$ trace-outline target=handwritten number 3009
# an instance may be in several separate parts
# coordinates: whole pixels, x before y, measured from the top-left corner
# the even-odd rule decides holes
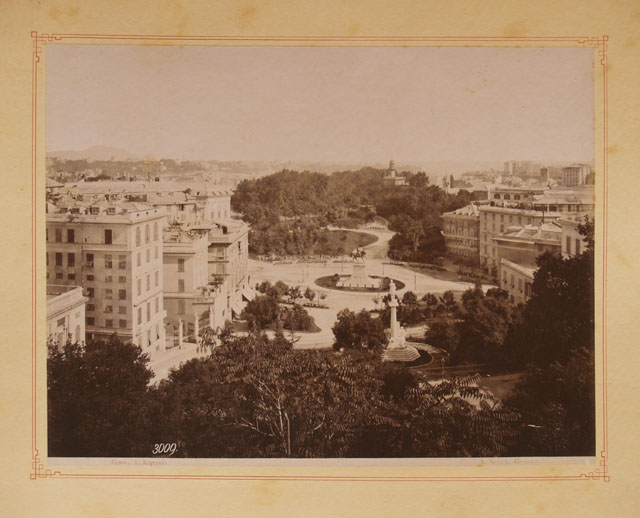
[[[169,455],[173,455],[177,448],[177,443],[160,443],[154,445],[154,450],[153,448],[152,454],[156,455],[157,454],[169,453]]]

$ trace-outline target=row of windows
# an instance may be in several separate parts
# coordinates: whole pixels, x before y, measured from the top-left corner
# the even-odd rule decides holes
[[[501,195],[503,200],[509,200],[511,199],[511,195],[506,193],[502,195],[500,193],[496,193],[493,198],[498,200],[501,199]],[[521,195],[516,193],[513,197],[514,200],[519,200],[521,199]]]
[[[149,263],[151,260],[151,249],[147,248],[145,252],[145,257],[146,261],[144,262]],[[137,257],[136,255],[137,261],[136,260],[137,266],[142,266],[142,252],[137,252]],[[159,247],[155,245],[154,250],[154,259],[158,260],[159,256]]]
[[[136,281],[137,289],[137,295],[141,297],[142,291],[142,278],[138,278]],[[145,277],[146,281],[145,286],[146,284],[146,291],[151,291],[151,275],[149,272]],[[153,272],[154,274],[154,287],[159,287],[159,270],[157,270]]]
[[[96,317],[90,316],[86,316],[86,324],[90,326],[94,326],[98,324],[96,324]],[[127,328],[127,319],[118,319],[118,328]],[[115,327],[113,319],[105,319],[105,323],[104,327],[111,328]]]
[[[104,288],[104,299],[114,299],[114,290],[110,288]],[[126,289],[118,289],[118,300],[127,300],[127,293]],[[95,297],[95,287],[86,287],[87,296],[91,298]]]
[[[112,229],[104,229],[104,244],[113,244],[114,234]],[[54,240],[59,243],[63,242],[63,228],[54,228]],[[75,243],[75,229],[67,229],[65,242],[70,243]],[[46,230],[46,241],[49,242],[49,227]]]
[[[138,341],[138,345],[142,348],[145,344],[147,347],[151,345],[152,341],[151,330],[147,330],[146,335],[146,343],[143,343],[143,337],[141,336]],[[161,339],[160,338],[160,325],[158,324],[155,328],[155,340]]]
[[[127,307],[125,306],[118,306],[118,314],[127,314]],[[95,304],[91,303],[90,303],[86,305],[86,311],[91,312],[95,311]],[[106,305],[104,309],[104,313],[113,313],[114,309],[112,305]]]
[[[141,227],[136,227],[136,246],[140,246],[142,242],[142,234]],[[144,231],[145,244],[148,244],[150,241],[150,225],[146,223]],[[153,228],[153,241],[157,241],[159,238],[159,234],[158,223],[154,221]]]
[[[114,239],[114,233],[112,229],[104,229],[104,244],[112,244]],[[66,243],[75,243],[75,229],[66,229]],[[54,238],[55,242],[63,242],[63,228],[54,228]],[[158,223],[154,221],[153,228],[153,241],[159,241],[159,230]],[[148,244],[151,240],[149,223],[145,225],[144,233],[145,243]],[[140,227],[136,227],[136,246],[140,246],[142,242],[142,232]],[[46,232],[46,240],[49,241],[49,230],[47,227]]]
[[[139,325],[144,323],[142,319],[143,315],[143,307],[141,304],[137,309],[137,321]],[[162,308],[161,300],[160,296],[155,298],[154,304],[155,308],[156,315]],[[146,302],[146,322],[149,322],[151,319],[151,302]]]

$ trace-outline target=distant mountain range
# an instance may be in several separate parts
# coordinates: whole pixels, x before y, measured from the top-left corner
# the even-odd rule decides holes
[[[97,145],[83,150],[71,150],[47,152],[47,158],[56,158],[64,160],[78,160],[85,159],[88,161],[105,161],[112,160],[116,161],[139,160],[139,157],[125,150],[106,146]]]

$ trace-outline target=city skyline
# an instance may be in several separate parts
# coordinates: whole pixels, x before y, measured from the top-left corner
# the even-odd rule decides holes
[[[408,163],[501,163],[511,159],[551,162],[593,161],[593,114],[592,55],[588,49],[546,48],[413,48],[188,47],[84,46],[53,46],[47,59],[47,152],[85,149],[98,144],[122,149],[146,158],[178,158],[200,160],[250,160],[385,163],[391,158]]]

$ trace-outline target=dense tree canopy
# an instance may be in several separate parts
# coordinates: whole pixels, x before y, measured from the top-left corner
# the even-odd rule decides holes
[[[245,220],[251,224],[250,244],[252,252],[258,254],[310,254],[327,246],[320,228],[328,224],[349,227],[371,221],[375,214],[388,220],[391,229],[397,232],[390,244],[390,257],[399,260],[430,261],[444,254],[441,213],[462,207],[470,202],[472,196],[466,191],[460,191],[456,196],[447,194],[437,186],[430,185],[424,172],[410,175],[409,186],[390,186],[382,180],[387,171],[370,168],[364,168],[358,171],[337,172],[330,175],[285,170],[265,177],[241,182],[231,200],[233,210],[242,213]]]
[[[49,439],[49,456],[74,456],[79,457],[120,455],[125,456],[149,456],[149,439],[146,433],[150,425],[147,400],[147,385],[153,374],[147,367],[148,358],[139,347],[123,343],[115,337],[107,341],[88,341],[86,345],[66,344],[61,350],[50,348],[47,369]]]

